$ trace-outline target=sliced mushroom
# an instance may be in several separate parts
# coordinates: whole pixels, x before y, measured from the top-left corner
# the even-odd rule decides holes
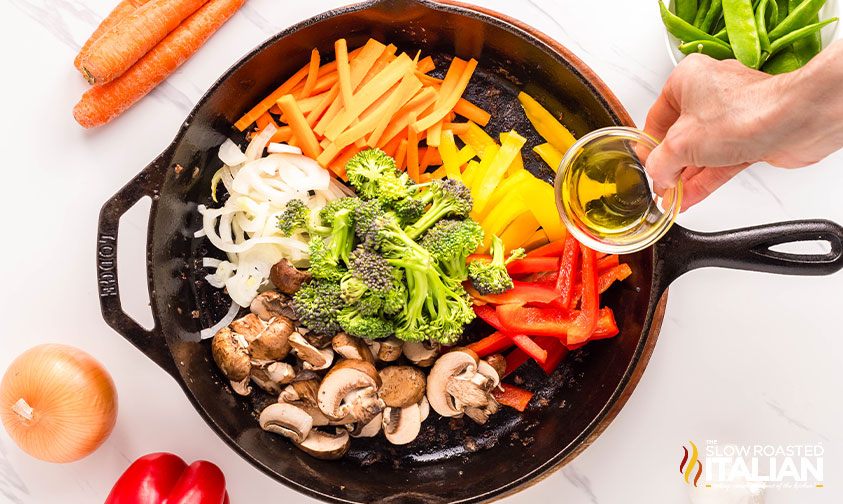
[[[274,290],[266,291],[256,296],[250,305],[250,311],[262,320],[267,322],[276,317],[282,316],[292,320],[298,319],[292,306],[292,299],[288,296]]]
[[[230,326],[232,331],[244,337],[247,343],[251,344],[252,341],[259,336],[266,326],[261,319],[254,314],[251,313],[233,321]]]
[[[380,431],[383,418],[383,412],[379,413],[371,420],[366,424],[362,424],[359,422],[349,426],[351,430],[349,430],[351,437],[359,438],[362,437],[375,437]]]
[[[380,342],[380,347],[378,351],[378,359],[387,362],[393,362],[400,358],[402,351],[403,341],[392,336]]]
[[[454,398],[447,389],[452,378],[459,378],[461,382],[470,380],[477,372],[478,359],[476,353],[470,351],[452,350],[437,359],[430,372],[427,379],[427,397],[433,410],[443,416],[450,417],[456,416],[462,413],[464,409],[464,404],[456,404]]]
[[[271,320],[257,337],[249,343],[249,351],[252,358],[260,360],[280,360],[286,357],[291,348],[288,339],[294,328],[291,320],[282,316],[278,316]]]
[[[488,356],[484,359],[496,372],[499,377],[504,375],[506,368],[506,361],[504,356],[500,353],[496,353]]]
[[[386,439],[391,443],[397,445],[403,445],[411,442],[419,435],[421,424],[421,416],[418,404],[414,404],[401,408],[387,407],[383,413],[383,429]]]
[[[377,396],[377,391],[381,384],[381,380],[374,366],[366,361],[354,359],[347,359],[341,361],[332,368],[323,379],[319,387],[317,400],[319,408],[329,419],[351,423],[358,422],[367,423],[383,410],[384,405],[382,400]]]
[[[430,407],[427,397],[424,395],[419,403],[420,415],[420,419],[422,423],[427,419],[429,415]]]
[[[297,327],[297,332],[303,336],[311,345],[318,349],[322,349],[331,347],[333,335],[319,334],[304,327]]]
[[[259,417],[259,422],[262,429],[271,432],[283,435],[297,443],[301,443],[307,438],[311,431],[313,424],[313,418],[303,410],[290,404],[280,403],[276,403],[270,405],[262,411]]]
[[[379,341],[366,339],[365,341],[369,348],[374,358],[377,360],[381,344]]]
[[[289,364],[282,362],[272,362],[264,367],[253,366],[251,372],[251,378],[257,385],[270,394],[280,394],[282,386],[291,382],[295,376],[295,369]]]
[[[338,428],[336,434],[332,434],[312,429],[305,440],[296,444],[297,447],[314,457],[326,460],[333,460],[341,458],[348,451],[350,444],[350,439],[348,431],[342,428]]]
[[[289,385],[287,385],[279,395],[278,402],[308,401],[315,406],[317,405],[317,394],[320,382],[320,378],[314,371],[302,371],[295,377]]]
[[[333,362],[334,354],[333,350],[330,348],[323,348],[325,349],[318,350],[325,360],[324,365],[323,363],[320,367],[305,361],[303,364],[303,369],[317,371],[322,371],[330,368]]]
[[[311,281],[311,275],[309,271],[301,271],[296,268],[286,259],[282,259],[270,268],[270,279],[273,284],[277,288],[282,292],[289,295],[295,294],[301,287],[305,283]]]
[[[305,369],[320,369],[326,365],[330,366],[329,357],[324,353],[309,343],[301,334],[295,332],[290,334],[288,340],[296,356],[311,366]],[[330,352],[332,360],[333,351],[329,349]]]
[[[427,367],[433,365],[440,352],[440,348],[438,343],[426,341],[427,342],[406,342],[403,347],[403,353],[414,365],[421,367]]]
[[[230,380],[238,382],[248,378],[251,368],[251,362],[249,354],[247,350],[247,344],[243,337],[236,334],[228,327],[224,327],[217,332],[212,341],[212,356],[217,365],[225,376]]]
[[[332,348],[338,354],[347,359],[354,359],[363,360],[367,362],[374,363],[374,358],[367,344],[360,338],[354,337],[342,332],[340,332],[332,338]]]
[[[497,386],[500,382],[499,374],[495,368],[488,362],[484,360],[480,360],[478,364],[477,372],[488,378],[491,382],[490,390]]]
[[[420,370],[412,366],[391,366],[381,369],[379,373],[382,383],[378,391],[379,395],[384,402],[386,406],[391,407],[402,408],[419,402],[424,395],[426,386],[426,381],[424,373]]]
[[[251,393],[252,389],[249,385],[249,377],[239,381],[230,380],[230,384],[232,388],[238,395],[247,396]]]

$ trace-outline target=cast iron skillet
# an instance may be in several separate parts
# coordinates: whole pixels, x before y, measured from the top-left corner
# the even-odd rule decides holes
[[[105,204],[99,219],[97,260],[100,302],[105,321],[175,378],[202,417],[240,455],[287,486],[317,498],[333,502],[477,502],[498,498],[539,480],[572,459],[598,436],[620,410],[643,372],[660,330],[669,282],[691,269],[712,266],[801,275],[829,274],[843,268],[843,227],[821,220],[789,222],[720,233],[700,234],[677,226],[655,247],[623,258],[635,271],[630,279],[606,292],[605,301],[614,310],[622,333],[613,339],[594,342],[571,354],[549,379],[531,362],[516,373],[537,396],[523,415],[505,407],[484,426],[430,416],[419,439],[404,447],[391,446],[382,439],[353,440],[351,452],[341,461],[327,462],[309,457],[280,436],[262,432],[255,414],[272,398],[235,396],[212,362],[209,342],[199,342],[199,329],[212,325],[226,311],[231,301],[202,281],[201,257],[215,253],[192,234],[201,225],[196,205],[209,202],[209,180],[219,165],[216,148],[229,136],[242,141],[232,130],[233,121],[307,61],[312,46],[330,57],[334,40],[343,35],[354,48],[370,37],[390,42],[413,55],[418,48],[435,57],[440,69],[447,66],[446,55],[478,58],[481,67],[469,90],[471,99],[493,113],[492,131],[515,129],[530,136],[526,153],[538,140],[513,96],[524,88],[565,120],[578,136],[598,127],[633,124],[623,107],[593,72],[560,44],[520,23],[480,8],[420,0],[380,0],[338,9],[303,22],[278,34],[250,53],[219,80],[191,112],[171,146]],[[155,326],[146,331],[122,311],[116,271],[116,242],[120,216],[144,195],[152,198],[147,241],[148,281]],[[768,250],[771,245],[806,240],[829,241],[831,252],[820,255],[795,255]],[[527,169],[549,180],[553,173],[527,155]],[[469,327],[468,337],[478,337],[484,329],[478,322]]]

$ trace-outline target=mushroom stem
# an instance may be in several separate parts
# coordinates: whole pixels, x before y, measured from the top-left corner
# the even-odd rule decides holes
[[[21,398],[11,406],[11,410],[20,416],[24,421],[27,424],[32,422],[34,418],[34,409],[27,403],[25,399]]]

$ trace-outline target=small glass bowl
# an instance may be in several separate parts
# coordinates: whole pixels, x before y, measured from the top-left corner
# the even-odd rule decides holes
[[[658,191],[654,190],[653,182],[644,169],[648,156],[659,142],[640,130],[627,127],[609,127],[594,131],[582,137],[566,152],[558,168],[555,180],[555,192],[558,210],[566,227],[579,242],[597,251],[614,254],[635,252],[646,248],[658,241],[669,229],[679,212],[681,200],[681,181],[675,187]],[[569,197],[583,172],[587,159],[593,163],[595,156],[609,154],[614,159],[628,156],[630,162],[623,166],[637,168],[646,180],[654,203],[641,219],[624,228],[609,231],[602,229],[598,232],[583,219],[585,212],[580,203]]]

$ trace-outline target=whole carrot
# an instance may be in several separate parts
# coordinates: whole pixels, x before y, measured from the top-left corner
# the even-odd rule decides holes
[[[120,22],[120,21],[150,0],[122,0],[103,20],[82,47],[74,60],[74,65],[81,73],[82,67],[81,63],[83,55],[89,50],[90,46],[100,38],[105,33]]]
[[[86,129],[106,123],[121,113],[145,95],[190,57],[221,25],[233,15],[246,0],[210,0],[159,43],[118,79],[89,89],[73,109],[74,118]]]
[[[176,28],[183,20],[198,10],[207,0],[151,0],[125,17],[91,44],[87,52],[82,55],[81,71],[90,84],[104,84],[120,76]]]

